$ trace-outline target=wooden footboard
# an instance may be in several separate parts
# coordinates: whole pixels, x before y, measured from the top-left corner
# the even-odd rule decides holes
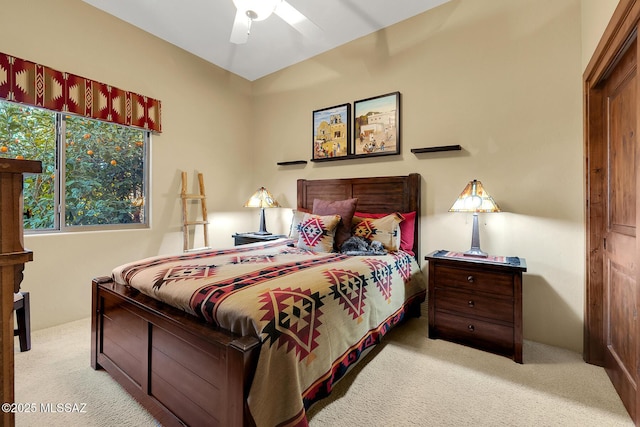
[[[247,426],[253,424],[246,406],[246,399],[259,352],[259,341],[253,337],[241,337],[217,329],[187,314],[126,287],[113,283],[110,278],[102,277],[92,281],[92,331],[91,366],[95,369],[103,368],[154,416],[163,426],[198,425],[217,426]]]

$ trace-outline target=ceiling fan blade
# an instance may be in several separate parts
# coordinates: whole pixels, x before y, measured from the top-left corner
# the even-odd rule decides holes
[[[230,42],[236,44],[243,44],[247,42],[248,38],[250,20],[243,12],[238,9],[236,13],[232,30],[230,38]]]
[[[287,2],[282,0],[275,9],[274,13],[306,37],[314,39],[320,37],[322,34],[322,30],[305,16]]]

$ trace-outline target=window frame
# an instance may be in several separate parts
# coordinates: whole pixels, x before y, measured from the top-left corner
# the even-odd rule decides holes
[[[144,199],[143,210],[144,222],[140,223],[112,224],[90,225],[78,225],[66,226],[66,187],[59,177],[66,177],[66,151],[64,146],[66,131],[66,115],[58,112],[60,124],[58,130],[57,140],[58,147],[57,174],[58,184],[55,189],[60,193],[59,199],[56,199],[58,213],[55,218],[59,221],[58,231],[62,232],[103,231],[111,231],[133,229],[143,229],[150,228],[149,208],[150,194],[149,186],[150,180],[150,153],[149,149],[151,140],[151,132],[147,130],[136,128],[143,133],[143,151],[144,160],[143,189]],[[115,126],[127,127],[124,125],[103,121]],[[101,121],[97,119],[85,118],[89,120]]]
[[[150,148],[152,135],[150,130],[120,124],[92,118],[85,119],[99,121],[113,126],[130,127],[140,131],[143,136],[143,183],[142,181],[144,203],[142,207],[144,222],[137,223],[82,225],[66,225],[66,151],[65,147],[66,137],[66,117],[71,116],[78,118],[83,117],[63,112],[50,110],[36,106],[17,103],[0,98],[1,102],[19,105],[29,108],[45,110],[55,115],[54,125],[55,143],[55,182],[53,194],[53,228],[24,229],[25,235],[33,235],[103,231],[115,231],[141,229],[149,229],[151,221],[150,213],[151,193],[150,179],[151,171],[151,152]]]

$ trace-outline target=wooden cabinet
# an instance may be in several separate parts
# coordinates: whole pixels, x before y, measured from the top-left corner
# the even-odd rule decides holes
[[[526,269],[525,259],[515,257],[505,258],[505,262],[497,261],[493,258],[487,259],[458,256],[448,256],[446,251],[437,251],[425,257],[429,264],[429,293],[428,297],[429,311],[429,337],[433,339],[441,338],[513,358],[517,363],[522,363],[522,274]]]
[[[41,162],[37,161],[6,159],[0,159],[0,292],[0,371],[2,386],[0,390],[0,403],[14,403],[14,342],[13,297],[14,293],[19,291],[23,275],[24,264],[33,259],[32,252],[24,249],[23,240],[23,206],[22,201],[23,173],[40,173],[42,169]],[[1,412],[0,417],[0,426],[13,426],[15,422],[15,415],[10,412]]]
[[[265,235],[250,233],[237,233],[232,236],[234,239],[234,244],[235,246],[247,244],[252,243],[261,242],[266,243],[266,242],[286,237],[285,235],[272,235],[274,234]]]

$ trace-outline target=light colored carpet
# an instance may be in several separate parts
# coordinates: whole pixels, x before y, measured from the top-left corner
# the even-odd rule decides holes
[[[41,427],[65,427],[158,426],[157,422],[104,371],[95,371],[90,366],[90,318],[32,332],[32,346],[31,351],[20,353],[17,337],[15,343],[15,403],[26,404],[35,404],[35,412],[16,413],[16,426]],[[79,409],[84,408],[84,413],[72,412],[61,412],[44,412],[48,404],[57,409],[57,404],[69,404],[74,411],[73,404],[77,404]]]
[[[583,363],[580,354],[532,342],[525,342],[523,366],[509,359],[440,340],[427,340],[427,319],[423,316],[391,331],[380,345],[337,386],[329,398],[316,404],[309,413],[311,427],[338,426],[536,426],[634,426],[603,369]],[[16,376],[16,403],[35,403],[36,413],[20,413],[16,415],[16,426],[102,426],[157,426],[156,422],[118,385],[104,371],[95,371],[90,368],[90,321],[86,319],[32,333],[32,351],[15,354]],[[84,413],[43,413],[41,404],[55,406],[59,404],[83,404]]]

